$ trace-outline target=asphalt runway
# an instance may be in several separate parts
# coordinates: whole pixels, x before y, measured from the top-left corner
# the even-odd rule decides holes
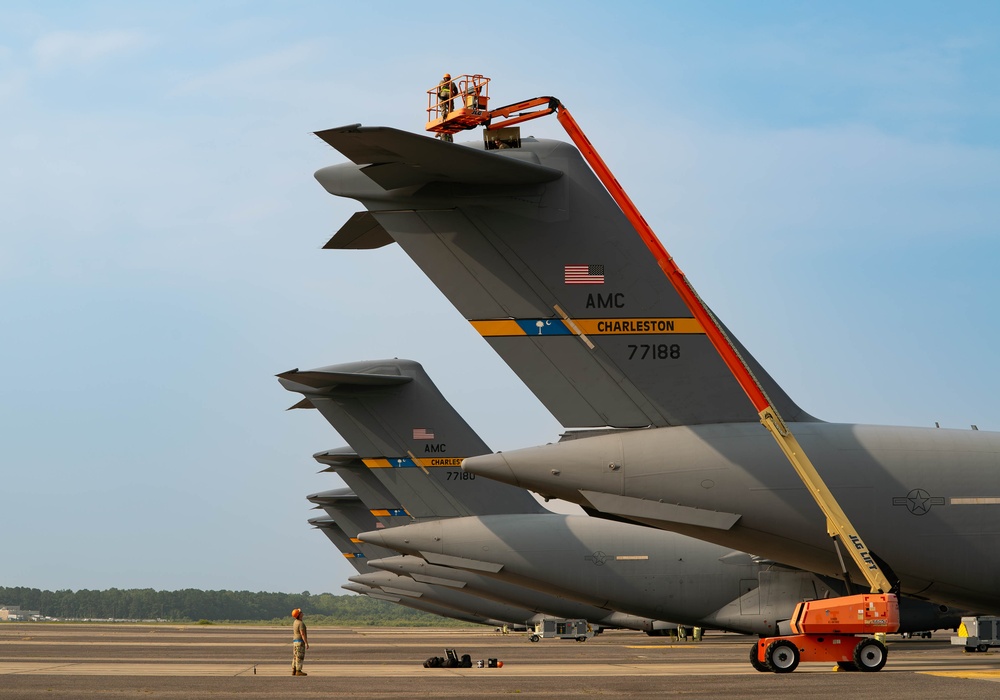
[[[291,628],[181,625],[0,623],[0,697],[4,700],[110,697],[119,698],[203,698],[242,700],[257,698],[459,698],[728,697],[860,697],[873,692],[882,697],[939,698],[990,697],[1000,692],[1000,653],[966,654],[942,633],[930,640],[889,637],[889,662],[879,673],[834,673],[832,664],[801,664],[793,674],[757,673],[747,661],[753,637],[709,632],[702,642],[676,642],[625,631],[607,632],[583,643],[551,639],[531,644],[522,633],[503,636],[484,629],[312,628],[309,633],[311,646],[304,665],[309,677],[291,677]],[[499,658],[504,668],[424,669],[421,664],[429,656],[444,656],[447,647],[477,659]]]

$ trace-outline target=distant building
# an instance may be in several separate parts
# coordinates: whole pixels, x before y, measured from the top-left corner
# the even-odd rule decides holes
[[[0,605],[0,621],[22,621],[35,620],[41,617],[40,611],[22,610],[19,606],[9,605]]]

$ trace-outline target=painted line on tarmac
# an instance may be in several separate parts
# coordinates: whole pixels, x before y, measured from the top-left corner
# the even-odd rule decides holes
[[[996,682],[1000,682],[1000,669],[996,670],[983,670],[977,671],[973,670],[965,671],[918,671],[923,675],[928,675],[944,677],[968,679],[976,679]]]
[[[631,649],[697,649],[697,645],[624,645],[624,648]],[[722,645],[713,645],[712,649],[717,648]]]
[[[54,665],[25,664],[31,667],[25,670],[12,670],[8,672],[3,671],[3,667],[8,665],[13,666],[16,664],[0,664],[0,675],[9,675],[33,673],[44,674],[63,675],[63,670],[72,668],[78,665],[74,663],[66,663],[62,664]]]
[[[213,664],[137,663],[86,663],[58,666],[26,662],[0,663],[0,675],[151,677],[232,677],[252,673],[252,667],[244,663]],[[306,664],[307,675],[321,677],[391,678],[476,677],[505,677],[527,678],[560,677],[579,678],[583,670],[579,664],[544,664],[508,665],[498,669],[425,669],[415,664],[376,666],[368,664]],[[584,672],[587,677],[726,675],[758,675],[746,663],[679,663],[659,664],[607,664],[587,665]],[[288,666],[284,664],[256,664],[256,677],[289,676]],[[829,667],[804,668],[800,666],[798,673],[827,673]]]

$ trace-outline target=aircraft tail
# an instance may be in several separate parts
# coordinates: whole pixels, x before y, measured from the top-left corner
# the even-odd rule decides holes
[[[347,561],[361,574],[369,573],[373,569],[368,566],[368,561],[374,561],[361,550],[367,546],[355,537],[348,536],[339,525],[334,518],[327,515],[309,519],[309,523],[324,534],[344,556]]]
[[[463,145],[434,143],[434,139],[391,129],[355,125],[319,133],[323,139],[354,162],[320,169],[315,177],[330,193],[360,200],[369,211],[356,214],[324,247],[346,249],[376,248],[395,240],[565,427],[636,427],[758,421],[755,410],[641,238],[575,148],[566,143],[525,138],[520,148],[488,151]],[[734,344],[786,421],[816,420],[797,406],[734,337]],[[494,167],[503,175],[490,176]]]
[[[413,523],[412,519],[408,517],[402,509],[380,508],[381,502],[377,502],[374,508],[371,503],[366,502],[354,493],[351,488],[330,490],[309,495],[307,500],[326,512],[328,516],[334,518],[341,527],[352,538],[367,527],[379,529]]]
[[[370,514],[375,520],[375,528],[399,526],[411,523],[412,519],[403,506],[371,471],[350,447],[345,447],[316,453],[313,458],[328,467],[321,471],[333,471],[347,484],[349,490],[358,496],[368,509]],[[315,494],[308,499],[324,494]]]
[[[333,542],[349,560],[364,560],[364,570],[356,566],[363,573],[368,573],[373,570],[367,567],[367,562],[398,555],[393,550],[363,542],[356,536],[361,532],[365,532],[378,528],[377,519],[366,505],[348,489],[337,489],[309,496],[308,500],[316,504],[325,511],[327,517],[314,519],[320,524],[309,522],[321,528],[332,541],[335,534],[339,538]]]
[[[394,359],[343,364],[307,371],[292,370],[278,375],[280,383],[290,391],[301,393],[349,443],[363,463],[414,519],[513,513],[539,513],[545,511],[526,490],[484,479],[476,479],[460,469],[463,458],[490,453],[490,449],[446,400],[420,365],[414,361]]]

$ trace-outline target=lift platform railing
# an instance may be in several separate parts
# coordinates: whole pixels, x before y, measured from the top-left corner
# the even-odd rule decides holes
[[[464,74],[447,81],[443,81],[427,92],[427,119],[426,130],[440,134],[453,134],[476,127],[483,123],[489,101],[489,79],[479,74]],[[447,93],[443,92],[447,86]],[[442,98],[445,93],[448,97]]]

